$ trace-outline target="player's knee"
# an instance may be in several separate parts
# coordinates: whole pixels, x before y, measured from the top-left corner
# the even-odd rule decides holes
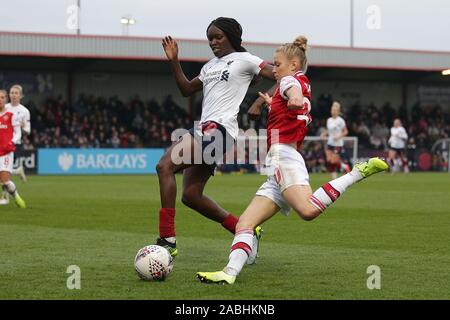
[[[318,215],[316,211],[316,210],[305,208],[294,208],[294,209],[300,218],[306,221],[310,221],[316,218]]]
[[[183,193],[181,200],[183,204],[187,206],[188,207],[192,208],[195,204],[194,200],[188,195],[190,194],[187,194]]]
[[[200,195],[197,191],[191,190],[183,190],[182,197],[181,199],[183,204],[191,208],[195,208],[200,200],[201,200],[201,193]]]
[[[164,158],[160,160],[156,166],[156,170],[159,175],[162,174],[167,173],[171,173],[172,171],[170,162],[166,161]]]

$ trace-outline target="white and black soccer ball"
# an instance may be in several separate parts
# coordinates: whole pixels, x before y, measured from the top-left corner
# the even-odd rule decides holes
[[[135,258],[135,262],[134,263],[136,272],[141,279],[149,281],[162,281],[166,279],[171,272],[173,268],[173,258],[167,249],[161,246],[155,245],[149,245],[139,250]]]

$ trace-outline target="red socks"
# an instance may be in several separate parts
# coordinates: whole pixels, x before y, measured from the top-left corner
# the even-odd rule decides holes
[[[159,214],[159,229],[160,237],[163,238],[176,237],[175,228],[175,214],[176,210],[173,208],[161,208]],[[221,224],[222,226],[233,234],[235,233],[236,226],[238,222],[238,218],[230,213]]]
[[[235,234],[235,232],[236,226],[238,222],[238,218],[232,214],[230,213],[221,224],[222,224],[222,226],[233,234]]]
[[[160,237],[163,238],[175,237],[175,212],[176,212],[175,208],[161,208],[159,214],[159,227]]]

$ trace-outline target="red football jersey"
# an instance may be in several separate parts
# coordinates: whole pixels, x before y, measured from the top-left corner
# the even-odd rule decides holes
[[[4,112],[0,114],[0,157],[11,152],[15,151],[15,147],[12,142],[14,133],[14,126],[19,125],[12,113],[8,111],[4,111]]]
[[[310,115],[311,105],[311,88],[309,79],[301,72],[297,72],[291,77],[284,77],[281,81],[272,98],[272,102],[269,110],[268,119],[267,144],[269,150],[272,143],[283,143],[288,144],[297,143],[297,149],[299,149],[307,133],[307,126],[311,121],[312,119]],[[287,106],[288,98],[284,94],[291,86],[300,86],[304,97],[304,105],[303,109],[297,110],[289,110]],[[278,138],[277,138],[275,130],[278,130]]]

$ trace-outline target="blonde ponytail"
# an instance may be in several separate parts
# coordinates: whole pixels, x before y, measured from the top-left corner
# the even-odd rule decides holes
[[[298,47],[302,50],[306,52],[308,48],[307,43],[308,41],[306,37],[304,36],[299,36],[294,40],[293,45]]]
[[[304,36],[299,36],[291,43],[287,43],[279,47],[276,51],[277,52],[282,52],[290,59],[297,57],[299,58],[301,64],[301,68],[302,72],[306,73],[307,67],[307,59],[306,52],[309,48],[307,44],[308,42],[307,38]]]

